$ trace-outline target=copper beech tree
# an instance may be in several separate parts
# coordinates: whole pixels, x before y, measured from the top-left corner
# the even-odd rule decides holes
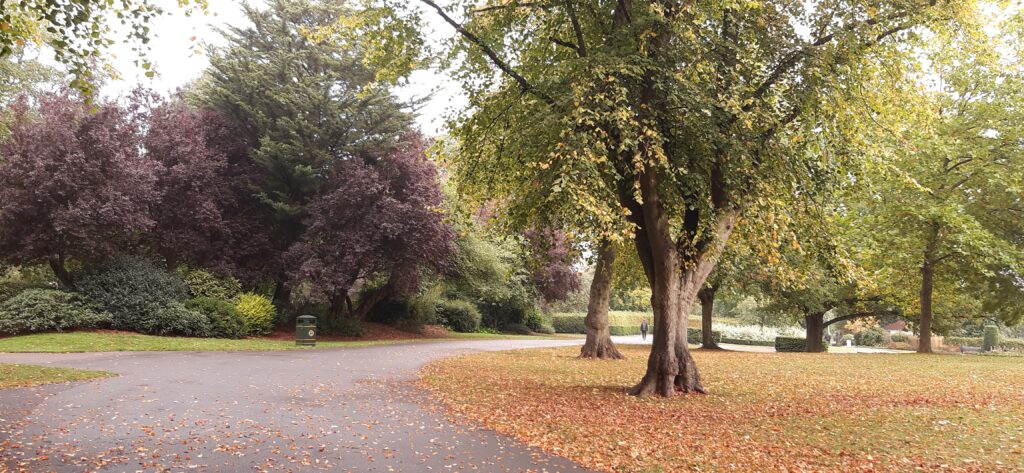
[[[741,215],[755,221],[754,204],[767,197],[798,200],[813,195],[816,182],[842,176],[845,160],[829,157],[828,146],[846,133],[842,125],[852,106],[846,101],[873,66],[902,54],[898,46],[926,27],[939,26],[973,12],[972,2],[927,0],[867,1],[672,1],[606,0],[533,2],[420,0],[419,7],[449,24],[456,33],[449,56],[469,97],[469,109],[453,123],[451,137],[459,143],[454,170],[464,190],[502,202],[499,214],[512,221],[548,220],[563,223],[578,237],[594,241],[632,239],[652,291],[654,339],[646,373],[630,393],[669,396],[679,392],[706,392],[687,346],[686,317]],[[604,334],[596,329],[588,334],[588,344]]]

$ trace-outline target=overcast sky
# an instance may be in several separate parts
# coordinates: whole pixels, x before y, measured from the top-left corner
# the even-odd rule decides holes
[[[223,44],[222,37],[214,30],[225,25],[249,24],[236,0],[211,0],[208,14],[186,17],[183,11],[177,8],[175,0],[160,0],[168,13],[158,18],[152,27],[151,52],[148,57],[155,66],[158,75],[153,78],[145,78],[145,71],[133,64],[136,57],[128,45],[118,44],[111,51],[113,64],[121,75],[121,80],[107,84],[103,93],[107,95],[117,95],[122,94],[140,84],[164,93],[171,92],[197,78],[208,65],[208,57],[202,53],[202,44]],[[462,107],[466,101],[459,87],[444,74],[431,70],[418,71],[411,77],[410,84],[396,91],[403,100],[433,94],[431,98],[418,112],[417,121],[425,133],[432,135],[443,133],[445,117],[452,111]],[[433,41],[440,41],[454,32],[447,25],[431,16],[426,17],[431,20],[429,36]],[[262,3],[257,0],[250,3],[258,4]]]

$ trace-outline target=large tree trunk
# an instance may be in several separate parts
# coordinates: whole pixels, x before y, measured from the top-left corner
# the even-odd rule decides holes
[[[716,239],[713,247],[690,253],[683,259],[672,236],[671,228],[657,189],[657,180],[652,170],[640,174],[642,222],[635,238],[638,253],[651,286],[654,317],[653,343],[646,373],[639,383],[630,390],[630,394],[639,396],[650,395],[671,396],[678,392],[705,392],[695,363],[688,349],[687,340],[687,316],[707,278],[716,265],[716,255],[721,250],[732,231],[738,212],[728,211],[716,219],[714,231]]]
[[[931,324],[933,315],[932,310],[934,267],[930,262],[921,267],[922,279],[920,294],[920,305],[919,340],[918,353],[932,353],[931,334],[932,336]]]
[[[619,359],[624,359],[610,338],[608,312],[613,273],[613,266],[616,254],[615,246],[610,242],[606,240],[601,242],[598,251],[594,278],[591,284],[587,315],[584,320],[586,340],[581,350],[580,358]]]
[[[824,313],[805,315],[806,335],[806,352],[813,353],[824,352],[823,342],[824,328]]]
[[[700,300],[702,313],[701,325],[702,335],[702,349],[722,349],[715,343],[713,335],[712,320],[715,295],[717,290],[717,286],[703,287],[698,293],[698,299]]]
[[[68,270],[66,269],[64,256],[60,256],[48,258],[48,262],[55,276],[58,280],[61,286],[67,289],[74,289],[74,282],[72,277]]]

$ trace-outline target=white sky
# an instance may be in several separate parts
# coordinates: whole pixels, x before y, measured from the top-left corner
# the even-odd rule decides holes
[[[208,64],[208,57],[200,51],[203,43],[218,45],[223,44],[221,36],[214,30],[218,27],[249,24],[236,0],[210,0],[208,15],[197,14],[187,18],[177,6],[175,0],[159,0],[168,13],[157,19],[151,27],[151,50],[147,57],[154,64],[157,75],[153,78],[146,77],[144,70],[134,64],[136,57],[129,45],[117,44],[111,50],[112,62],[122,79],[106,84],[102,94],[115,96],[123,94],[140,84],[166,94],[198,78]],[[466,100],[459,86],[444,74],[434,70],[422,70],[414,73],[409,83],[395,92],[404,100],[434,94],[418,111],[417,122],[427,135],[438,135],[443,133],[445,118],[465,105]],[[453,30],[433,15],[425,15],[430,22],[428,36],[433,41],[440,41],[453,34]],[[259,4],[259,0],[251,3]]]

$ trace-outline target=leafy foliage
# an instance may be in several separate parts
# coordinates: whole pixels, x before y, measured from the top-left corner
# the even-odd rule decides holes
[[[777,352],[807,352],[807,338],[781,337],[776,337],[774,347]]]
[[[131,321],[132,325],[126,328],[145,334],[154,335],[175,335],[189,337],[210,337],[215,335],[210,319],[207,315],[187,308],[181,302],[172,302],[167,305],[161,306],[152,305],[136,315]]]
[[[272,330],[274,322],[276,318],[276,309],[269,298],[263,295],[248,292],[238,295],[235,301],[235,308],[243,319],[245,323],[246,330],[249,335],[263,335],[268,333]]]
[[[198,297],[188,300],[185,304],[186,309],[202,314],[207,317],[209,324],[209,337],[235,339],[241,338],[248,334],[246,322],[232,303],[226,300],[204,297]]]
[[[179,324],[168,319],[172,314],[190,312],[181,305],[188,297],[188,288],[177,274],[163,270],[147,259],[133,256],[121,256],[87,267],[76,276],[76,288],[99,308],[113,314],[113,328],[150,334],[174,334],[197,336],[209,332],[208,324],[196,321],[204,316],[200,313],[198,318],[185,313],[187,320]],[[158,314],[163,308],[172,305],[176,307]]]
[[[0,334],[11,335],[49,331],[61,331],[84,328],[94,328],[103,327],[113,321],[109,313],[95,311],[82,301],[80,297],[73,293],[49,289],[27,289],[0,303]]]
[[[468,333],[477,331],[480,326],[482,318],[480,313],[474,304],[465,301],[453,300],[443,300],[437,304],[437,315],[438,321],[447,327],[458,332]]]
[[[241,293],[241,284],[234,278],[229,276],[225,277],[218,276],[208,270],[183,267],[179,267],[178,272],[188,289],[189,296],[193,298],[203,297],[224,300],[229,300],[233,299]]]
[[[39,107],[33,107],[27,98],[20,99],[13,107],[15,116],[10,135],[0,146],[0,254],[7,263],[22,264],[49,261],[62,270],[64,259],[75,257],[93,260],[112,255],[125,248],[154,225],[147,211],[154,198],[151,163],[140,155],[138,143],[141,124],[128,108],[110,102],[98,104],[92,114],[83,102],[67,95],[46,95],[39,98]],[[72,283],[58,271],[58,275],[66,285]]]

